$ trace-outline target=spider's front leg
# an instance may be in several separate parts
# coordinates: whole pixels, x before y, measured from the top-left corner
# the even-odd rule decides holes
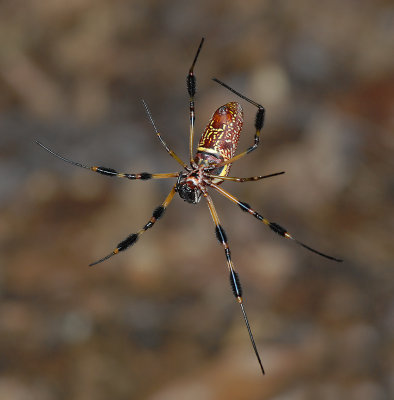
[[[230,282],[233,293],[241,309],[244,320],[252,345],[255,354],[261,368],[262,373],[265,374],[261,359],[255,343],[253,335],[247,316],[244,305],[242,294],[242,290],[238,274],[235,270],[231,257],[231,253],[229,247],[227,237],[223,228],[222,227],[211,197],[208,194],[206,190],[202,191],[204,196],[207,201],[211,216],[215,224],[216,237],[223,247],[226,256],[227,264],[230,274]]]
[[[129,236],[119,243],[113,251],[104,257],[88,265],[93,266],[102,262],[108,259],[114,255],[129,248],[136,243],[140,236],[149,229],[152,228],[156,221],[162,217],[166,209],[172,200],[176,192],[176,185],[174,185],[170,192],[162,204],[153,211],[152,216],[149,220],[138,232],[130,234]]]
[[[343,260],[321,252],[311,247],[300,241],[294,237],[283,227],[277,223],[271,222],[253,209],[252,209],[248,203],[240,201],[234,196],[217,185],[213,183],[211,183],[208,185],[214,189],[234,203],[238,205],[241,209],[243,211],[248,213],[261,222],[267,226],[274,232],[283,237],[291,240],[310,251],[322,257],[338,262],[342,262]]]
[[[112,177],[125,178],[132,180],[140,179],[141,180],[158,179],[162,179],[176,177],[180,174],[178,173],[164,173],[154,174],[146,172],[136,173],[123,173],[119,172],[114,169],[106,167],[100,166],[88,166],[78,162],[73,161],[55,152],[41,143],[37,140],[34,142],[49,153],[65,162],[78,167],[90,170],[97,173],[108,176]]]

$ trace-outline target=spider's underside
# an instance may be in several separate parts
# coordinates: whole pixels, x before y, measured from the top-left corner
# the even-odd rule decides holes
[[[262,372],[264,373],[262,362],[254,340],[244,306],[240,281],[233,264],[226,234],[221,224],[213,202],[207,189],[215,190],[245,211],[267,226],[276,233],[325,258],[339,262],[343,260],[325,254],[310,247],[294,238],[287,230],[275,222],[271,222],[254,210],[245,202],[240,201],[234,196],[219,186],[225,179],[236,182],[255,181],[285,173],[280,172],[267,175],[244,178],[228,176],[232,163],[253,151],[258,147],[260,134],[264,123],[265,111],[264,107],[243,95],[221,81],[215,78],[213,80],[257,108],[255,123],[255,132],[253,144],[241,153],[235,155],[243,122],[243,111],[239,103],[231,102],[219,107],[214,113],[200,139],[195,156],[193,158],[193,145],[195,114],[194,101],[196,90],[196,79],[194,73],[194,67],[205,39],[202,39],[199,46],[187,77],[187,87],[189,95],[190,132],[189,151],[190,160],[189,165],[180,159],[166,144],[156,126],[147,104],[143,101],[145,109],[157,136],[166,150],[183,168],[180,172],[154,174],[145,172],[139,173],[121,173],[111,168],[95,166],[88,166],[68,159],[53,151],[38,141],[35,142],[51,154],[72,165],[91,170],[100,174],[133,180],[138,179],[144,180],[173,178],[177,179],[166,199],[154,210],[150,219],[138,232],[131,234],[118,244],[112,252],[99,260],[90,264],[92,266],[104,261],[135,244],[141,235],[153,226],[157,220],[161,218],[176,193],[185,201],[191,204],[197,204],[203,196],[207,203],[215,228],[216,237],[224,249],[232,291],[241,309],[251,342]]]

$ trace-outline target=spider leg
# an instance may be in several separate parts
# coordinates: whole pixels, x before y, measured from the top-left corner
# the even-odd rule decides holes
[[[232,177],[208,174],[207,176],[210,178],[215,179],[227,180],[237,182],[255,181],[259,180],[276,176],[286,173],[283,170],[282,172],[274,173],[267,175],[262,176],[246,177],[248,178],[240,177]]]
[[[122,251],[127,249],[137,242],[140,236],[149,229],[152,228],[156,221],[162,217],[166,209],[172,200],[176,191],[176,185],[175,184],[166,198],[161,205],[156,208],[153,212],[152,216],[149,220],[137,233],[133,233],[129,235],[126,239],[117,244],[116,248],[110,253],[104,257],[88,265],[93,266],[102,262],[117,254]]]
[[[145,172],[135,174],[127,173],[120,173],[115,170],[111,168],[99,166],[87,166],[83,164],[70,160],[59,154],[47,147],[37,140],[35,140],[35,143],[54,156],[72,165],[83,168],[105,175],[114,177],[115,176],[121,178],[127,178],[131,180],[139,179],[143,180],[156,179],[162,179],[169,178],[178,177],[179,173],[169,173],[153,174]]]
[[[243,211],[247,212],[254,217],[269,227],[273,231],[281,236],[294,241],[294,242],[310,251],[328,259],[339,262],[342,262],[343,260],[334,257],[323,253],[317,250],[312,248],[296,239],[284,228],[275,222],[271,222],[258,213],[250,207],[250,205],[245,202],[240,201],[234,196],[217,185],[210,182],[209,186],[213,188],[221,194],[240,207]]]
[[[196,78],[194,74],[194,67],[198,58],[200,52],[205,38],[202,38],[193,61],[186,79],[188,93],[189,95],[189,104],[190,126],[189,152],[190,163],[192,167],[195,163],[193,157],[193,145],[194,129],[195,115],[194,98],[196,91]]]
[[[235,94],[253,105],[258,109],[255,120],[255,129],[256,129],[254,137],[254,141],[253,145],[248,148],[244,151],[228,160],[222,162],[215,165],[215,168],[223,166],[232,163],[253,151],[257,148],[259,143],[260,137],[260,133],[262,129],[264,124],[265,114],[265,110],[263,106],[252,100],[243,95],[223,82],[216,78],[213,78],[214,81],[221,85]]]
[[[207,202],[215,227],[216,237],[223,247],[226,256],[227,264],[230,274],[230,282],[233,293],[241,309],[244,320],[254,352],[257,358],[259,364],[261,368],[262,373],[265,374],[261,359],[255,343],[253,335],[247,316],[244,305],[242,294],[242,290],[238,274],[239,273],[235,272],[228,243],[227,237],[223,228],[222,227],[212,200],[206,190],[204,190],[203,194]]]
[[[172,157],[181,165],[185,168],[187,168],[187,165],[176,155],[174,151],[170,149],[162,137],[156,126],[149,108],[146,102],[142,99],[142,102],[144,106],[147,115],[155,131],[155,132],[161,143],[169,154]]]

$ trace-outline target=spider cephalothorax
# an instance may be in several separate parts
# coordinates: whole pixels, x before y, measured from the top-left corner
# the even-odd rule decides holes
[[[163,202],[154,210],[150,219],[139,231],[131,234],[118,244],[112,252],[90,265],[95,265],[129,248],[136,243],[140,236],[154,225],[156,221],[160,219],[177,192],[184,201],[193,204],[198,203],[203,196],[206,200],[215,228],[216,237],[223,248],[225,253],[232,291],[240,307],[256,357],[264,374],[264,369],[253,337],[244,306],[240,281],[233,264],[226,234],[221,224],[213,202],[207,189],[215,190],[235,204],[242,210],[267,226],[274,232],[321,256],[336,261],[343,261],[336,258],[322,253],[308,246],[294,238],[287,230],[278,224],[270,221],[254,210],[245,202],[240,201],[234,196],[219,186],[224,180],[236,182],[255,181],[265,178],[282,174],[282,172],[261,176],[242,178],[228,176],[232,163],[255,150],[259,143],[260,132],[264,124],[265,110],[261,105],[243,95],[221,81],[213,80],[239,97],[257,108],[254,139],[252,145],[239,154],[235,155],[243,122],[243,110],[238,102],[230,102],[218,108],[214,113],[200,139],[195,156],[193,158],[193,142],[195,117],[194,100],[196,89],[196,79],[194,73],[194,67],[204,40],[202,39],[187,77],[187,87],[189,95],[190,134],[189,145],[190,167],[171,150],[163,139],[154,122],[147,105],[143,102],[147,114],[153,126],[157,136],[166,150],[184,169],[180,172],[154,174],[145,172],[139,173],[121,173],[111,168],[95,166],[88,166],[68,159],[54,152],[36,140],[36,143],[53,155],[73,165],[105,175],[133,180],[137,179],[144,180],[155,179],[178,178],[176,182]]]
[[[202,193],[202,186],[206,184],[203,180],[203,168],[199,168],[188,173],[183,171],[179,173],[179,175],[175,189],[175,190],[183,200],[194,205],[200,201]]]

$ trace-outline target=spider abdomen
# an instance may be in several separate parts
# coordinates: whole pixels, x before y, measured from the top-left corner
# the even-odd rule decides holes
[[[243,111],[241,105],[236,102],[230,102],[218,108],[213,115],[201,137],[198,145],[195,160],[198,165],[210,165],[228,160],[234,157],[236,151],[243,122]],[[227,176],[230,170],[231,164],[220,167],[220,171],[215,171],[216,175]]]

